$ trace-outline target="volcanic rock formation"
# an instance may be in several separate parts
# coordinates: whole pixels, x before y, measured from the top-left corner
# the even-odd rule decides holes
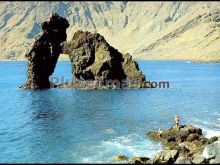
[[[128,54],[123,54],[108,44],[104,38],[104,37],[97,33],[93,34],[89,32],[77,31],[70,42],[63,42],[67,39],[66,30],[69,26],[68,21],[56,14],[52,14],[49,21],[44,22],[41,26],[44,33],[38,37],[35,42],[32,49],[25,55],[28,60],[28,69],[27,74],[28,80],[26,84],[22,86],[22,88],[29,89],[41,89],[53,87],[57,87],[52,85],[49,80],[49,76],[53,73],[59,56],[62,52],[69,55],[72,65],[73,81],[69,84],[59,84],[58,87],[75,88],[93,89],[114,88],[141,88],[150,87],[150,84],[146,82],[145,77],[140,70],[137,63],[132,60],[132,56]]]
[[[204,149],[211,144],[218,140],[218,137],[214,137],[210,139],[207,139],[203,134],[201,129],[192,125],[181,125],[178,129],[176,128],[171,128],[167,130],[164,130],[160,137],[158,133],[159,132],[151,132],[147,133],[147,135],[150,139],[154,141],[159,142],[163,145],[164,149],[158,153],[156,155],[153,160],[153,164],[193,164],[209,164],[210,159],[206,159],[202,154]]]
[[[63,18],[56,14],[52,14],[52,15],[48,21],[42,23],[41,26],[43,33],[36,40],[31,50],[26,55],[27,60],[28,58],[28,68],[27,72],[28,80],[26,84],[22,86],[22,88],[29,89],[37,89],[50,88],[49,76],[53,73],[59,56],[62,51],[62,47],[60,44],[65,41],[67,37],[66,33],[66,29],[70,26],[69,25],[68,21],[64,18]]]
[[[139,156],[131,158],[129,158],[125,155],[119,155],[114,159],[118,161],[123,161],[130,164],[220,164],[220,137],[215,136],[209,139],[204,136],[202,132],[203,132],[201,128],[196,127],[192,125],[180,125],[178,128],[174,127],[164,130],[160,132],[157,131],[153,132],[149,132],[146,134],[149,139],[155,142],[159,142],[163,148],[158,152],[157,152],[153,158],[149,158],[144,156],[140,157]]]
[[[74,35],[70,42],[65,42],[63,47],[63,51],[65,54],[69,54],[72,65],[72,71],[75,84],[74,82],[71,87],[80,88],[121,88],[125,87],[132,88],[142,88],[147,87],[145,77],[139,69],[138,64],[132,60],[132,56],[128,54],[122,54],[116,49],[109,45],[106,41],[103,36],[97,33],[94,34],[86,31],[86,32],[79,30]],[[90,85],[86,82],[93,82]]]

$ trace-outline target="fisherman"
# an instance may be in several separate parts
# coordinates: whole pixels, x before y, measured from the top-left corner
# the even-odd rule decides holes
[[[176,115],[175,114],[174,120],[177,130],[179,127],[179,122],[180,120],[178,116]]]

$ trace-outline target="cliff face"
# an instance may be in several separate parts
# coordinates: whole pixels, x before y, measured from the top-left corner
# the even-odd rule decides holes
[[[219,59],[220,55],[220,15],[220,2],[0,2],[0,59],[7,59],[18,58],[23,59],[28,49],[30,49],[35,38],[40,32],[40,24],[48,17],[51,12],[55,12],[69,21],[71,27],[67,29],[67,40],[71,40],[73,35],[77,30],[81,29],[85,31],[97,32],[104,36],[111,46],[118,48],[122,53],[127,52],[133,55],[134,58],[151,59],[203,59],[208,60]]]

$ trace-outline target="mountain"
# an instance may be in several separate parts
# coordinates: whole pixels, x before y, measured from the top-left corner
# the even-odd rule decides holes
[[[118,1],[74,2],[42,2],[38,1],[28,2],[4,2],[0,1],[0,59],[11,59],[15,58],[24,59],[24,55],[33,44],[35,38],[40,32],[40,24],[48,18],[51,12],[55,12],[68,19],[70,26],[67,30],[69,41],[73,36],[74,32],[80,29],[92,32],[97,32],[104,36],[109,43],[123,53],[129,52],[135,59],[180,59],[203,60],[220,60],[220,2],[162,2],[122,2]]]

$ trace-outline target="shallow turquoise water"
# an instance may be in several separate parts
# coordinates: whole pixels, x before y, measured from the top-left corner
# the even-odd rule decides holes
[[[139,64],[144,73],[150,80],[161,81],[170,81],[170,89],[143,89],[121,90],[85,90],[63,89],[53,89],[38,91],[31,91],[23,90],[16,88],[26,81],[26,62],[0,62],[0,138],[0,163],[32,163],[36,162],[41,163],[55,163],[108,162],[112,162],[115,155],[123,154],[129,156],[145,156],[152,157],[162,147],[146,138],[145,133],[160,128],[167,128],[173,125],[172,118],[176,113],[180,116],[182,124],[194,124],[202,128],[207,136],[220,135],[220,64],[204,64],[188,63],[184,61],[140,61]],[[71,70],[69,62],[59,62],[54,75],[59,77],[64,76],[66,80],[71,79]]]

